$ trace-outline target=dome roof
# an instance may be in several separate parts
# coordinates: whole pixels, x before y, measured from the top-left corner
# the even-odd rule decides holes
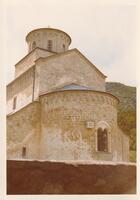
[[[50,93],[65,91],[75,91],[73,90],[82,91],[92,91],[92,92],[101,94],[105,95],[110,96],[117,100],[117,104],[118,103],[120,102],[118,98],[112,94],[104,91],[100,91],[96,90],[92,87],[85,86],[74,84],[68,84],[70,85],[66,85],[62,87],[61,87],[49,92],[46,92],[39,95],[41,96],[46,95]]]
[[[56,89],[56,91],[60,91],[69,90],[93,90],[93,88],[91,87],[83,86],[75,84],[71,84],[67,85],[63,87]]]
[[[41,28],[33,30],[32,31],[28,33],[28,35],[26,37],[26,41],[28,45],[28,51],[30,52],[37,47],[44,49],[48,51],[56,53],[60,53],[64,52],[68,50],[69,46],[71,43],[71,37],[66,33],[65,32],[58,29],[50,28]]]

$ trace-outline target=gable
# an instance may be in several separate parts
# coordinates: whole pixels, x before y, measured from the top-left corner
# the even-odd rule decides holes
[[[47,59],[53,59],[62,57],[66,55],[74,53],[74,52],[82,58],[80,59],[82,59],[94,69],[101,77],[106,78],[107,76],[102,73],[94,64],[81,53],[78,49],[74,48],[74,49],[69,50],[65,52],[57,54],[47,57],[41,57],[36,60],[36,62],[43,59],[45,60],[45,59],[49,60]]]
[[[47,92],[59,87],[62,87],[69,84],[76,84],[87,87],[91,87],[95,90],[101,91],[105,91],[105,78],[106,76],[99,71],[93,64],[80,53],[77,49],[73,49],[61,54],[51,56],[47,58],[41,58],[36,61],[36,65],[40,70],[40,92]]]
[[[82,59],[89,65],[93,68],[93,70],[97,72],[101,77],[106,78],[107,76],[102,73],[91,61],[88,61],[90,60],[86,58],[78,49],[74,49],[74,50],[81,58]]]

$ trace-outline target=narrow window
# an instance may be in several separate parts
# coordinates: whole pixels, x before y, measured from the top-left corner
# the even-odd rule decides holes
[[[98,151],[100,151],[107,152],[108,150],[108,138],[107,129],[102,130],[100,127],[97,132],[97,146],[98,144],[97,148],[98,146]]]
[[[48,51],[51,51],[52,49],[52,40],[48,40]]]
[[[14,97],[13,102],[13,109],[16,109],[17,97]]]
[[[26,156],[26,147],[23,147],[22,150],[22,157],[25,158]]]
[[[65,45],[63,43],[63,49],[65,52]]]
[[[34,49],[36,46],[36,42],[34,41],[32,45],[32,49]]]

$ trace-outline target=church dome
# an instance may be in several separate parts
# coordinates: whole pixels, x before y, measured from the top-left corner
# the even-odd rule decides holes
[[[63,31],[62,31],[58,29],[48,28],[39,28],[41,29],[36,29],[32,31],[27,34],[26,39],[28,46],[28,50],[29,52],[33,50],[34,48],[38,47],[44,49],[45,49],[51,52],[60,53],[68,50],[69,46],[71,43],[71,39],[69,35]]]

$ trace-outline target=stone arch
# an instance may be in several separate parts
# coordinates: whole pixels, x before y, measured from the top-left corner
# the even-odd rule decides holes
[[[109,133],[111,130],[111,128],[109,124],[105,121],[99,121],[96,126],[96,131],[98,128],[102,128],[102,130],[107,129]]]
[[[111,128],[109,124],[105,121],[101,121],[97,123],[95,131],[96,135],[95,133],[96,137],[96,151],[111,152]]]

